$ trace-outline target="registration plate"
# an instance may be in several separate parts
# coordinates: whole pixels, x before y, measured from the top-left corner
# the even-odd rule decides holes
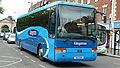
[[[74,57],[74,59],[84,59],[84,57],[82,56],[78,56],[80,57]]]

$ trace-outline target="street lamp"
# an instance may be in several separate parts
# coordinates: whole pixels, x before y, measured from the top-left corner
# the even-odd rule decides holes
[[[111,0],[112,2],[112,11],[111,15],[112,13],[111,17],[112,15],[111,20],[113,33],[113,39],[112,37],[114,44],[113,42],[114,50],[114,56],[116,53],[116,41],[115,43],[116,39],[116,37],[115,33],[116,35],[114,27],[115,22],[114,24],[115,16],[115,4],[116,0]]]

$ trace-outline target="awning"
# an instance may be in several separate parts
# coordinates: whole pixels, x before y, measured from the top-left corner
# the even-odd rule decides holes
[[[8,31],[10,29],[8,28],[2,28],[2,31]]]

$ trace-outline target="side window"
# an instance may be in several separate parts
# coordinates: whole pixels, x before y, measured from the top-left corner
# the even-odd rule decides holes
[[[19,32],[29,27],[35,26],[39,26],[43,27],[47,29],[49,29],[49,33],[52,34],[56,33],[55,32],[55,27],[56,17],[54,16],[56,16],[55,12],[55,8],[50,8],[43,10],[35,13],[22,18],[18,19],[17,24],[17,31]]]
[[[30,23],[27,23],[28,21],[27,17],[24,17],[17,20],[17,31],[19,32],[29,27],[28,24]]]
[[[16,23],[17,29],[18,33],[20,30],[20,23],[19,25],[20,21],[21,20],[17,20],[17,25]]]
[[[52,10],[50,10],[49,17],[49,34],[55,34],[55,30],[56,20],[56,16],[55,9],[52,8]]]
[[[17,20],[17,31],[19,32],[23,30],[24,28],[24,20],[25,19],[21,18]]]

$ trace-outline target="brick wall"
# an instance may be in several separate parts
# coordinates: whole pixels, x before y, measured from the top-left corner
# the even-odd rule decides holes
[[[117,6],[116,9],[116,20],[120,20],[120,0],[116,0],[117,4],[115,5]]]
[[[112,4],[111,0],[98,0],[96,3],[95,0],[90,0],[90,4],[88,5],[93,5],[98,8],[96,9],[101,12],[103,11],[104,4],[105,5],[107,5],[106,9],[107,7],[107,14],[106,12],[107,20],[110,20],[111,8],[111,2]],[[101,15],[98,15],[98,19],[96,20],[102,20],[102,19]],[[87,0],[85,0],[85,1],[86,1]]]
[[[112,6],[111,5],[112,3],[111,0],[99,0],[96,3],[95,0],[90,0],[90,2],[89,5],[93,5],[96,6],[98,8],[97,10],[101,12],[103,11],[103,7],[104,5],[107,5],[106,9],[107,8],[107,13],[106,12],[107,20],[110,20],[111,8]],[[68,1],[68,2],[73,2],[74,0],[49,0],[49,1],[54,2],[54,1]],[[101,21],[102,19],[101,15],[97,15],[97,20]],[[83,2],[84,4],[87,4],[87,2],[88,0],[83,0]],[[78,3],[81,3],[81,0],[77,0],[78,1]],[[120,1],[120,0],[117,0],[117,1]],[[120,4],[119,4],[120,7]],[[120,13],[118,12],[118,13]],[[119,9],[118,9],[119,10]],[[120,16],[120,15],[119,16]],[[119,17],[120,18],[120,17]],[[118,19],[118,18],[117,19]]]
[[[90,1],[89,5],[93,5],[96,6],[98,11],[102,12],[103,10],[104,5],[107,5],[106,9],[107,7],[107,11],[106,14],[107,16],[107,20],[110,20],[110,16],[112,7],[112,2],[111,1],[113,0],[98,0],[96,3],[95,0],[90,0]],[[54,2],[55,1],[65,1],[69,2],[78,1],[79,4],[81,1],[82,0],[48,0],[46,1],[50,1],[50,3]],[[120,13],[119,9],[120,11],[120,8],[118,8],[120,5],[120,4],[119,4],[116,5],[118,6],[116,10],[117,10],[116,14],[117,13],[116,15],[118,16],[116,16],[117,18],[115,19],[120,20],[120,15],[118,15]],[[97,15],[97,19],[98,17],[97,21],[98,19],[99,21],[103,19],[102,18],[101,15]],[[86,4],[87,4],[87,1],[89,0],[83,0],[83,3]],[[117,0],[118,3],[120,2],[120,0]]]

